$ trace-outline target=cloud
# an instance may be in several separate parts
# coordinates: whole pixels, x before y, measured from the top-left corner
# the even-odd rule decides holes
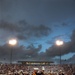
[[[48,36],[51,32],[52,31],[51,28],[50,28],[45,25],[37,25],[39,26],[35,25],[31,25],[27,23],[23,20],[21,21],[18,22],[20,23],[15,24],[3,21],[0,22],[0,29],[5,30],[3,31],[8,31],[10,33],[16,34],[16,35],[20,40],[24,40],[28,38],[34,37],[39,38],[39,37]]]
[[[65,55],[66,54],[75,52],[74,48],[75,50],[75,48],[71,42],[66,42],[62,45],[64,46],[58,47],[60,46],[53,45],[49,48],[46,50],[46,55],[48,55],[50,57],[60,56],[60,49],[61,51],[61,55]]]
[[[6,30],[9,31],[17,31],[18,29],[19,28],[15,25],[4,21],[0,21],[0,29]]]
[[[31,28],[32,34],[33,35],[37,37],[40,37],[44,35],[44,36],[48,36],[51,32],[51,28],[48,27],[44,25],[38,25],[40,26],[35,26]]]
[[[74,30],[71,36],[71,41],[67,42],[64,42],[63,46],[59,47],[54,44],[50,47],[48,49],[47,48],[45,52],[40,52],[41,48],[42,50],[42,45],[38,45],[38,47],[36,47],[32,44],[30,44],[30,45],[26,47],[22,46],[19,46],[13,47],[13,57],[14,61],[17,60],[15,61],[20,60],[40,60],[38,61],[43,60],[49,60],[47,61],[51,60],[55,60],[53,58],[57,56],[60,56],[60,49],[61,51],[61,55],[64,55],[70,53],[75,53],[75,40],[74,42],[75,39],[72,37],[75,37],[74,33],[75,35],[75,31]],[[1,46],[0,47],[0,55],[1,59],[5,59],[4,58],[7,60],[9,60],[10,56],[10,52],[12,48],[8,45],[6,44]],[[70,61],[70,59],[66,60],[69,61]],[[74,59],[74,56],[73,57]]]
[[[46,50],[46,55],[50,56],[51,57],[60,56],[60,49],[61,51],[61,55],[64,55],[70,53],[74,53],[75,51],[75,37],[74,39],[75,35],[75,30],[73,30],[72,34],[70,39],[72,40],[68,42],[64,42],[63,46],[60,47],[55,45],[55,44],[50,47]]]
[[[17,34],[16,37],[21,40],[27,40],[28,38],[21,34]]]
[[[52,38],[53,39],[57,40],[55,39],[61,39],[63,37],[68,36],[65,34],[60,34],[62,35],[58,35]]]
[[[5,58],[6,61],[10,61],[10,54],[12,49],[12,55],[13,61],[23,60],[24,59],[25,60],[35,58],[37,58],[39,50],[40,51],[42,47],[42,45],[38,45],[38,47],[36,49],[33,45],[29,45],[26,49],[24,46],[17,46],[13,47],[6,44],[2,46],[0,46],[0,58],[1,56],[0,60],[4,60]]]
[[[62,27],[66,27],[70,26],[71,23],[74,23],[70,20],[71,21],[66,21],[69,19],[65,20],[64,22],[60,21],[62,22],[55,22],[53,26],[53,27],[58,28]]]
[[[67,60],[67,62],[71,63],[75,63],[75,55],[72,56],[72,57]]]
[[[68,26],[68,23],[63,22],[62,25],[63,26]]]
[[[52,44],[50,45],[55,44],[55,41],[59,39],[61,40],[65,38],[70,39],[70,35],[67,33],[63,33],[65,34],[62,34],[52,37],[52,39],[47,41],[46,43],[48,44]]]
[[[12,56],[14,60],[17,59],[15,60],[20,59],[21,56],[23,55],[24,51],[22,46],[16,47],[12,47],[7,44],[2,45],[4,46],[0,46],[0,55],[1,59],[0,60],[3,59],[7,60],[5,61],[10,61],[10,54],[12,49]]]

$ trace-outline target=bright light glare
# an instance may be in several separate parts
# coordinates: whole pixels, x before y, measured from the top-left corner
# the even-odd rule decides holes
[[[57,40],[56,42],[56,46],[57,44],[58,46],[63,45],[63,41]]]
[[[17,40],[15,39],[11,39],[10,41],[9,39],[9,44],[12,45],[16,45],[17,44]]]

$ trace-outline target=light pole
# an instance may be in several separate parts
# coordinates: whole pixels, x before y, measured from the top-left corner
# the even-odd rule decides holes
[[[15,39],[10,39],[9,41],[9,45],[14,46],[17,44],[17,40]],[[12,50],[11,48],[10,57],[10,64],[12,64]]]
[[[57,46],[59,46],[63,45],[63,41],[59,40],[57,40],[56,43]],[[61,49],[60,51],[60,67],[61,65]]]

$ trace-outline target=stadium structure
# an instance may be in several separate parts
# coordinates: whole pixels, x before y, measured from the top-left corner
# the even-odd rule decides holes
[[[49,61],[18,61],[18,63],[28,66],[49,66],[53,64],[55,62]]]

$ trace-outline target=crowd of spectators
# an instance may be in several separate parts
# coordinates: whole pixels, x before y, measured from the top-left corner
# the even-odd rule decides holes
[[[65,72],[66,72],[67,75],[75,75],[75,65],[69,64],[71,65],[65,65],[61,66],[63,67]]]
[[[0,64],[0,74],[3,75],[75,75],[75,65],[62,65],[61,67],[58,65],[46,66],[28,66],[20,64]],[[37,73],[34,73],[35,70],[34,69],[35,67],[38,68]],[[41,68],[43,67],[43,69]]]
[[[12,75],[22,72],[20,73],[25,72],[27,72],[25,74],[29,73],[26,71],[28,71],[28,67],[23,65],[17,64],[1,64],[0,67],[0,74]]]

